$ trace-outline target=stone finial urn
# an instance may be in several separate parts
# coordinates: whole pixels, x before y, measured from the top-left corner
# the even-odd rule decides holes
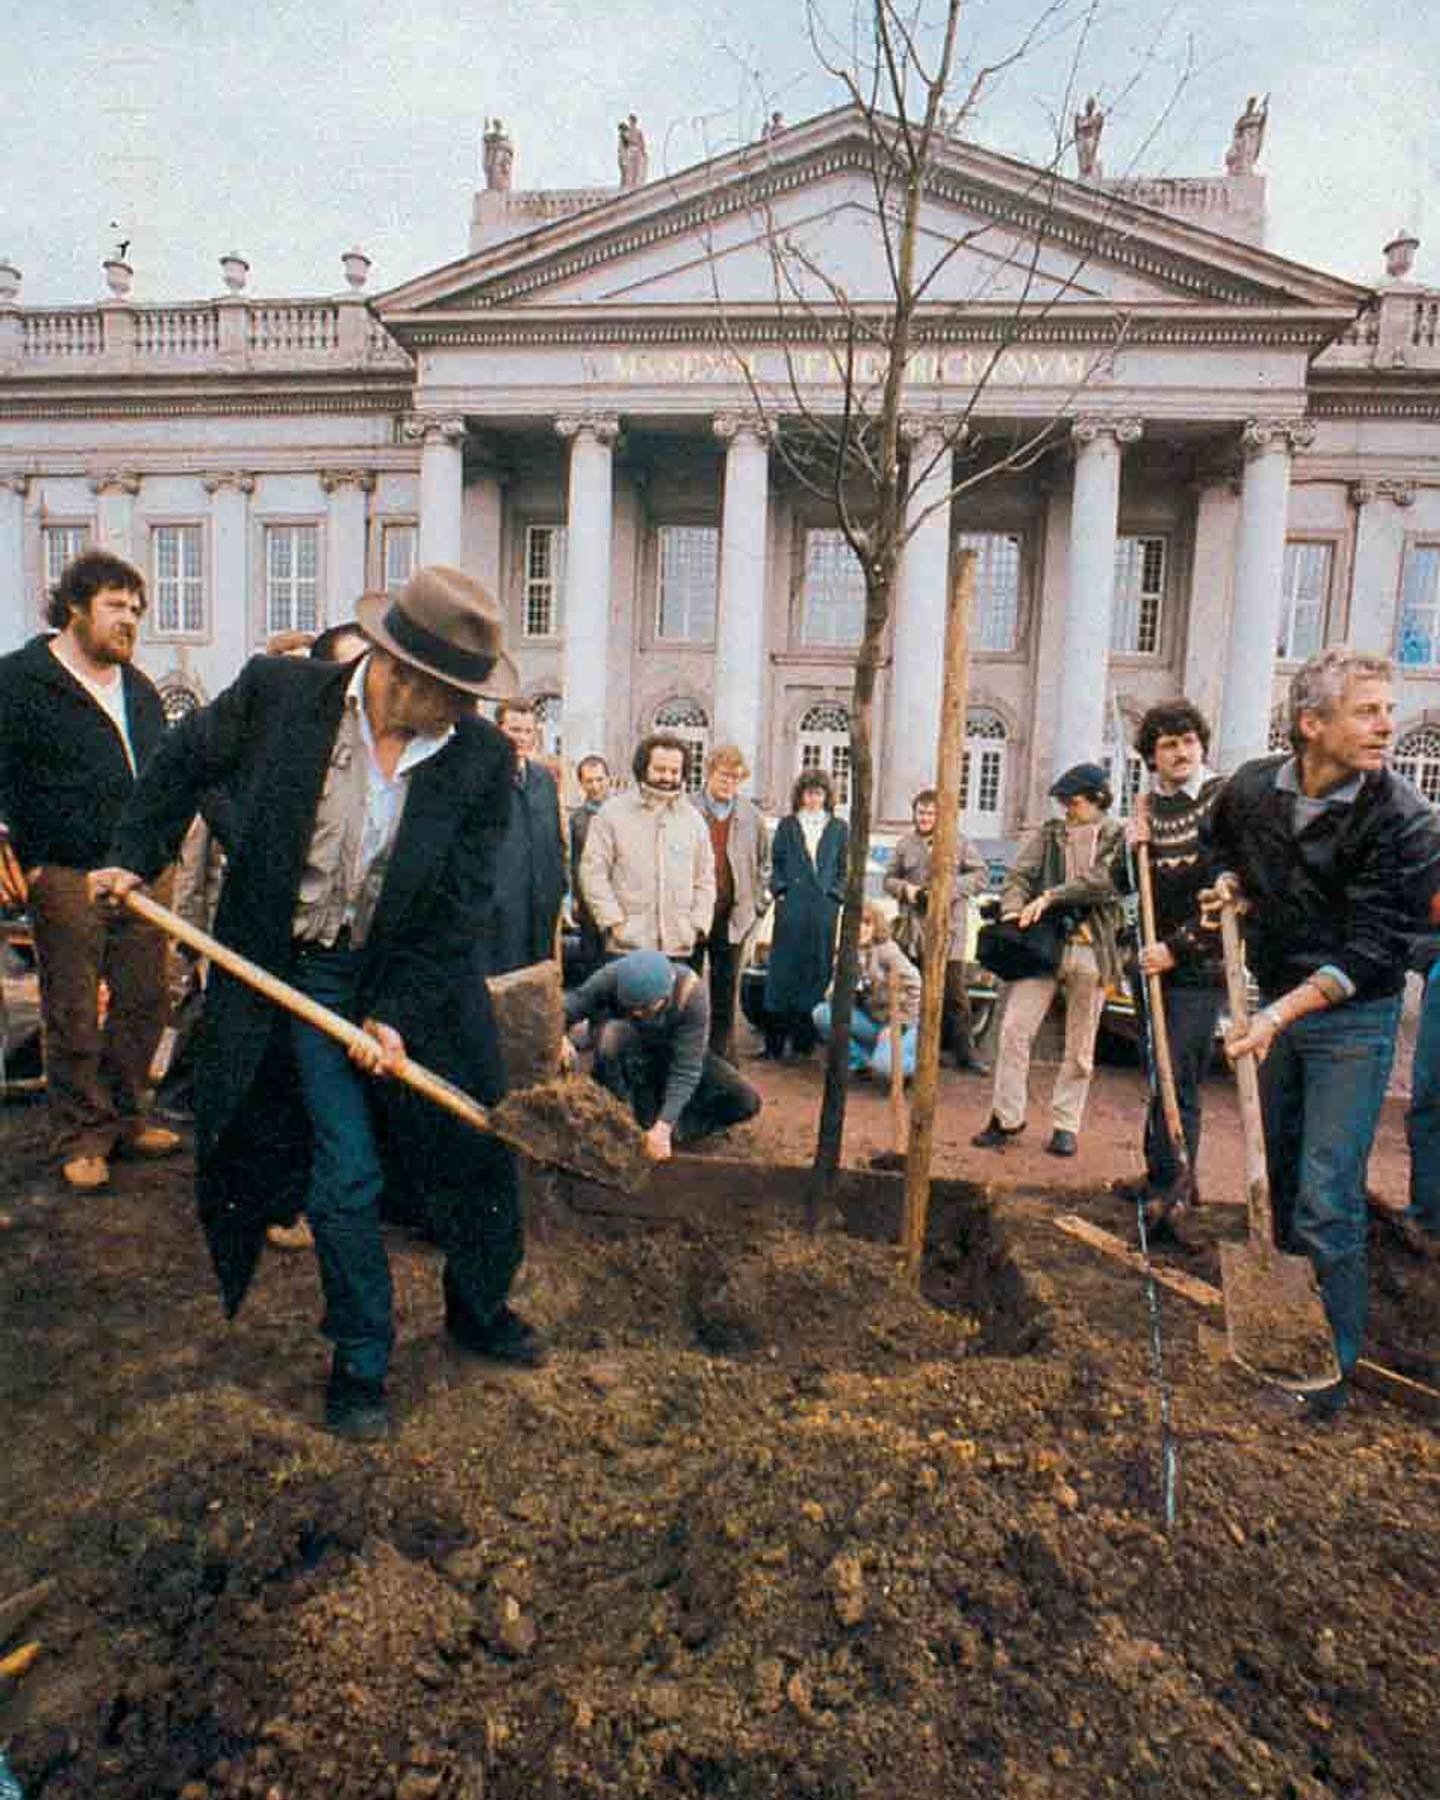
[[[225,288],[232,294],[237,295],[241,294],[247,285],[250,269],[248,261],[237,253],[232,252],[222,255],[218,260]]]
[[[373,262],[364,251],[356,246],[342,254],[341,260],[347,284],[354,291],[359,292],[365,287]]]
[[[1402,230],[1383,248],[1386,276],[1392,280],[1409,280],[1414,266],[1415,254],[1419,244],[1418,238],[1407,231]]]
[[[128,300],[132,294],[134,275],[133,266],[116,255],[104,260],[102,265],[107,286],[113,298],[119,301]]]
[[[14,304],[17,300],[21,289],[22,275],[21,270],[7,258],[0,257],[0,304]]]

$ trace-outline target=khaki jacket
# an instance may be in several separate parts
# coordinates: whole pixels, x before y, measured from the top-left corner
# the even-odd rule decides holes
[[[922,957],[927,918],[916,897],[929,887],[933,843],[913,831],[896,842],[884,880],[884,890],[900,903],[895,936],[908,956]],[[962,832],[958,837],[946,956],[948,961],[964,961],[966,947],[968,900],[986,892],[989,880],[988,864]]]
[[[1048,890],[1055,895],[1054,905],[1069,910],[1087,930],[1102,980],[1107,987],[1123,987],[1124,971],[1116,936],[1124,921],[1123,908],[1109,872],[1116,857],[1123,852],[1124,828],[1120,821],[1106,817],[1100,821],[1095,861],[1088,876],[1072,881],[1065,880],[1065,821],[1054,818],[1031,830],[1022,841],[1000,891],[1000,916],[1017,915],[1028,902]]]
[[[582,899],[603,935],[606,950],[616,954],[638,949],[658,949],[670,956],[687,957],[694,949],[697,935],[710,929],[717,890],[708,828],[686,793],[658,800],[636,788],[608,799],[591,821],[580,863],[579,876]]]
[[[887,1024],[891,1018],[890,999],[892,991],[899,991],[900,1024],[906,1028],[918,1023],[922,983],[920,973],[894,940],[873,943],[860,949],[857,977],[856,1001],[877,1024]]]
[[[771,864],[770,832],[758,807],[749,798],[737,797],[732,815],[728,846],[728,856],[734,888],[734,899],[726,933],[729,943],[740,943],[768,904]],[[693,802],[708,832],[708,817],[701,796],[694,796]]]

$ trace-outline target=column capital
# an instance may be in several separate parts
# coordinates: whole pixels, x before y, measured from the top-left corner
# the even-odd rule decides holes
[[[238,470],[218,470],[205,473],[201,479],[205,491],[211,495],[229,489],[246,496],[254,492],[256,479],[252,473]]]
[[[88,478],[88,485],[97,496],[113,491],[133,497],[139,493],[142,477],[138,472],[114,469],[103,469],[92,472]]]
[[[968,434],[968,425],[961,423],[957,427],[939,415],[931,414],[907,414],[901,416],[898,423],[899,435],[906,445],[913,448],[921,444],[928,438],[953,439],[955,446]]]
[[[619,434],[620,426],[618,416],[612,413],[586,412],[575,414],[557,416],[554,421],[554,429],[562,439],[569,440],[588,436],[598,443],[613,445]]]
[[[1316,431],[1314,422],[1302,417],[1253,418],[1245,422],[1241,434],[1241,448],[1247,460],[1274,450],[1282,450],[1293,455],[1313,443]]]
[[[463,417],[437,412],[417,412],[404,417],[401,422],[401,436],[407,442],[424,445],[434,442],[442,442],[457,448],[462,447],[467,433],[466,421]]]
[[[1143,434],[1143,421],[1137,417],[1094,414],[1085,414],[1077,417],[1071,422],[1070,435],[1072,443],[1079,448],[1085,448],[1105,438],[1111,438],[1120,449],[1139,440]]]
[[[1377,485],[1372,479],[1353,479],[1347,483],[1347,497],[1349,504],[1359,511],[1374,501],[1377,496]]]
[[[12,473],[0,473],[0,493],[9,492],[22,497],[26,495],[31,478],[28,474],[11,472]]]
[[[1389,478],[1378,481],[1375,485],[1377,496],[1388,499],[1397,507],[1408,508],[1414,504],[1416,493],[1416,482],[1407,478]]]
[[[766,447],[774,435],[774,424],[759,413],[732,411],[716,414],[712,420],[712,430],[715,436],[727,445],[746,438]],[[557,431],[561,426],[557,420]]]
[[[353,487],[367,494],[373,491],[376,484],[376,478],[373,471],[361,469],[322,469],[319,474],[320,485],[327,495],[346,487]]]

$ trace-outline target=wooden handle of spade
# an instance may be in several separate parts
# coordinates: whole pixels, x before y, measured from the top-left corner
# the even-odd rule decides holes
[[[1189,1171],[1189,1153],[1181,1119],[1171,1054],[1161,975],[1147,972],[1144,976],[1156,1077],[1160,1092],[1163,1115],[1175,1166],[1182,1176]],[[1140,903],[1142,949],[1152,948],[1157,941],[1153,882],[1148,842],[1141,842],[1135,847]]]
[[[1265,1140],[1256,1061],[1252,1055],[1241,1056],[1232,1061],[1239,1098],[1246,1172],[1248,1223],[1252,1245],[1273,1249],[1273,1222],[1265,1150]],[[1219,908],[1229,1013],[1233,1030],[1245,1031],[1249,1023],[1249,1008],[1236,901],[1226,900]]]
[[[380,1043],[358,1026],[193,925],[140,890],[134,888],[122,898],[129,911],[200,954],[273,1003],[349,1048],[361,1046],[380,1054]],[[493,1131],[489,1112],[460,1087],[408,1057],[390,1075],[479,1132]]]

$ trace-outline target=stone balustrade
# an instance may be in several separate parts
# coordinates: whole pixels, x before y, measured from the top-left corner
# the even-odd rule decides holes
[[[358,298],[272,300],[226,297],[217,300],[167,305],[108,302],[91,306],[36,309],[13,306],[0,308],[0,372],[9,377],[52,374],[80,367],[97,372],[163,373],[168,367],[197,373],[260,369],[374,366],[408,368],[409,359]]]
[[[1316,360],[1319,369],[1440,369],[1440,289],[1408,285],[1380,291],[1374,303],[1339,340]]]

